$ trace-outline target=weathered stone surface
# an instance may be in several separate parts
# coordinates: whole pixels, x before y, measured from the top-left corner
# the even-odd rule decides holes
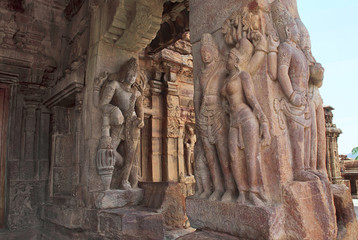
[[[84,209],[74,208],[67,207],[63,205],[55,205],[47,204],[42,207],[41,212],[41,219],[45,221],[49,221],[49,222],[63,226],[69,229],[72,229],[81,228],[83,223],[85,210]]]
[[[186,195],[184,195],[181,184],[177,183],[165,182],[159,183],[141,182],[140,185],[144,190],[143,206],[154,209],[158,212],[163,214],[164,222],[167,227],[176,228],[182,228],[187,218],[185,212],[185,199]]]
[[[241,205],[234,203],[220,203],[203,199],[196,199],[189,196],[186,201],[186,207],[191,227],[201,229],[205,229],[217,232],[222,232],[242,238],[253,239],[283,239],[284,235],[285,214],[283,206],[271,206],[261,207],[245,205]]]
[[[309,181],[311,182],[294,182],[284,187],[284,197],[286,212],[285,231],[286,237],[294,239],[336,239],[337,233],[337,226],[331,188],[329,182]]]
[[[332,190],[334,197],[334,203],[336,210],[336,214],[338,229],[338,233],[337,240],[353,240],[358,238],[358,225],[357,218],[352,200],[349,189],[343,185],[332,184]]]
[[[138,205],[138,204],[143,198],[143,189],[139,189],[121,190],[109,190],[95,194],[97,195],[96,200],[96,207],[100,209],[117,208],[128,206],[133,206]]]
[[[188,234],[178,238],[178,240],[214,240],[218,239],[225,240],[245,240],[247,239],[234,237],[233,236],[221,233],[216,232],[204,231],[196,231],[196,232]]]
[[[98,231],[104,236],[109,237],[113,237],[117,238],[122,239],[123,236],[128,236],[135,237],[135,239],[145,238],[146,239],[164,239],[164,229],[162,215],[157,213],[143,211],[139,211],[134,209],[114,209],[112,210],[104,210],[99,213],[99,218]]]

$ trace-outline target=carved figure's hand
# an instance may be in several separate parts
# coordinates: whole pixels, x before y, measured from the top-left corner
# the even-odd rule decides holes
[[[99,78],[96,78],[94,83],[94,87],[98,89],[103,85],[104,81],[108,79],[109,73],[107,72],[103,72],[97,77]]]
[[[268,51],[271,52],[278,52],[278,47],[280,44],[280,40],[278,38],[271,35],[269,35],[268,40]]]
[[[267,122],[264,122],[260,124],[260,133],[261,143],[263,146],[267,146],[270,145],[271,141],[270,131],[269,130],[269,126]]]
[[[268,43],[266,37],[258,31],[256,31],[251,34],[252,42],[255,47],[256,50],[259,50],[267,52],[268,47]]]
[[[144,126],[144,122],[141,118],[137,118],[137,123],[138,121],[137,126],[139,128],[143,128]]]
[[[293,105],[298,106],[296,107],[302,106],[307,102],[306,95],[305,97],[304,93],[299,93],[295,91],[294,91],[290,97],[290,101]]]

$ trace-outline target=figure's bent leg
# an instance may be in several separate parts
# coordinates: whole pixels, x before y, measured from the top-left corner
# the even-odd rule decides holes
[[[209,198],[211,200],[220,200],[222,195],[224,192],[224,185],[222,179],[219,162],[218,161],[217,156],[214,145],[210,143],[208,139],[205,137],[202,138],[203,147],[208,164],[208,166],[210,171],[211,177],[214,187],[214,191]]]
[[[123,157],[119,154],[117,150],[119,145],[121,141],[122,140],[120,135],[121,135],[122,126],[120,125],[115,125],[111,126],[111,133],[112,143],[114,154],[114,155],[116,162],[117,165],[122,166],[123,164]]]

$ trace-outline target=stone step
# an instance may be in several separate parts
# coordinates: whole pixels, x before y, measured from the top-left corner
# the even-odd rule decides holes
[[[145,211],[134,209],[112,209],[110,210],[103,210],[98,213],[98,228],[99,234],[108,237],[118,238],[121,239],[121,237],[133,237],[133,239],[164,239],[164,229],[163,218],[162,214]]]

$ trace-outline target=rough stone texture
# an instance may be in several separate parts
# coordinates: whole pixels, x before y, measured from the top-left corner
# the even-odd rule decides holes
[[[100,209],[117,208],[125,207],[129,206],[133,206],[137,205],[142,201],[143,197],[143,189],[132,189],[128,190],[109,190],[99,193],[96,199],[96,207]]]
[[[254,239],[282,239],[284,236],[285,213],[282,206],[272,206],[260,207],[236,204],[234,203],[220,203],[203,199],[198,199],[189,197],[186,201],[186,206],[187,212],[191,226],[194,228],[209,230],[217,232],[224,232],[241,238]]]
[[[309,33],[301,21],[297,11],[297,4],[295,0],[248,0],[236,2],[190,1],[191,40],[193,45],[194,77],[194,99],[198,140],[196,146],[196,163],[198,167],[196,174],[198,191],[195,197],[187,199],[187,212],[193,226],[202,229],[227,233],[237,237],[269,239],[335,239],[337,235],[337,227],[333,197],[328,180],[326,165],[326,142],[323,103],[318,91],[322,85],[324,69],[312,56]],[[235,216],[249,207],[264,209],[273,215],[266,214],[264,221],[259,217],[243,224],[244,218]],[[279,219],[280,223],[268,220],[272,217]],[[235,211],[226,206],[235,206]],[[193,207],[195,201],[202,202]],[[267,226],[259,228],[262,222]],[[246,229],[240,230],[243,225]]]
[[[185,199],[186,195],[183,191],[181,183],[155,183],[143,182],[139,184],[144,190],[143,206],[153,209],[157,212],[163,215],[165,225],[169,228],[183,228],[184,224],[187,219],[185,212]]]
[[[247,239],[234,237],[233,236],[221,233],[216,232],[204,231],[196,231],[196,232],[188,234],[178,238],[178,240],[214,240],[218,239],[225,240],[245,240]]]
[[[342,185],[332,185],[332,190],[334,197],[334,202],[336,210],[336,214],[338,229],[338,234],[337,239],[352,240],[358,238],[358,224],[354,206],[352,202],[352,198],[350,194],[349,190],[346,186]]]
[[[99,222],[98,229],[101,235],[108,237],[120,238],[123,236],[127,236],[134,237],[138,239],[164,239],[164,232],[162,215],[157,213],[153,213],[135,210],[133,209],[118,209],[116,210],[104,210],[99,213]]]
[[[336,239],[337,233],[337,227],[332,195],[331,187],[329,182],[294,182],[284,188],[284,196],[286,211],[287,212],[285,225],[286,237],[294,239]]]
[[[338,154],[338,139],[339,135],[343,132],[341,130],[337,128],[335,124],[333,124],[333,115],[332,110],[334,110],[334,108],[330,106],[326,106],[325,108],[324,106],[325,114],[326,129],[327,149],[326,157],[327,159],[327,170],[330,180],[331,181],[335,184],[339,184],[343,183],[343,179],[341,175],[341,165],[340,161],[341,161]]]

